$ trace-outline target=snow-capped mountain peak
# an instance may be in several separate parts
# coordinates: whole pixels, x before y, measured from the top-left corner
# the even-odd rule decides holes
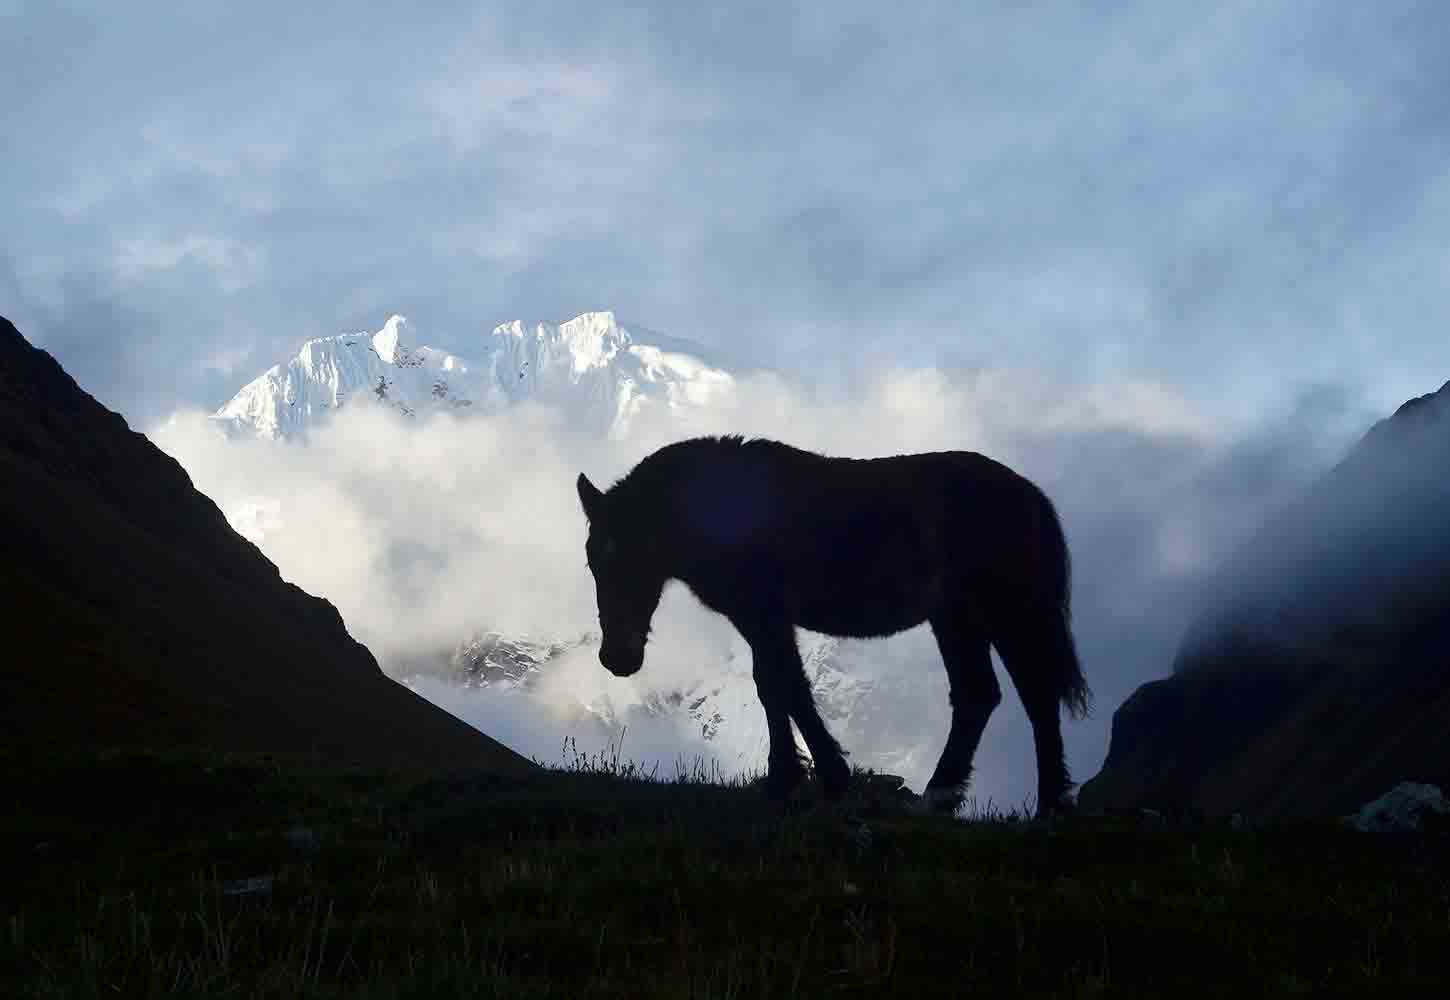
[[[571,371],[577,375],[606,365],[634,341],[629,332],[620,327],[612,310],[584,313],[557,326],[540,323],[529,329],[520,320],[500,325],[492,331],[495,338],[509,338],[521,342],[533,340],[540,352],[569,359]]]
[[[379,329],[308,340],[291,358],[259,375],[213,416],[234,433],[275,438],[300,437],[340,409],[381,406],[410,417],[448,409],[462,418],[534,401],[553,408],[574,428],[621,438],[650,408],[687,426],[693,408],[711,406],[750,365],[726,368],[692,343],[621,324],[613,312],[583,313],[561,324],[508,322],[457,340],[458,354],[423,345],[426,336],[401,315],[389,315]],[[439,679],[473,691],[470,697],[535,699],[552,713],[615,733],[644,716],[652,729],[676,725],[684,746],[703,747],[723,762],[746,768],[762,764],[770,740],[754,683],[749,648],[742,640],[659,675],[650,674],[634,685],[573,685],[579,654],[592,658],[597,634],[523,635],[500,632],[482,606],[468,638],[440,635],[420,649],[393,653],[383,664],[393,676]],[[877,648],[802,632],[800,653],[822,715],[847,746],[877,748],[857,760],[911,775],[928,768],[919,739],[920,722],[945,703],[940,686],[933,703],[916,677],[897,686],[877,668]],[[278,497],[254,496],[227,512],[235,528],[260,545],[284,536],[287,503]],[[453,421],[420,424],[426,434],[449,434]]]
[[[403,331],[407,326],[406,316],[393,314],[386,322],[383,328],[371,336],[372,347],[382,361],[391,364],[396,364],[400,355],[406,356],[406,349],[403,345]]]
[[[556,406],[581,426],[599,428],[608,436],[619,437],[640,410],[654,405],[674,409],[705,404],[733,380],[729,372],[706,361],[695,345],[653,335],[644,343],[620,325],[612,311],[587,312],[561,324],[512,322],[494,326],[468,358],[416,343],[414,331],[404,316],[393,314],[378,331],[307,340],[293,358],[268,370],[241,390],[213,416],[231,432],[271,438],[298,437],[352,400],[386,404],[409,416],[438,409],[491,412],[530,398]]]
[[[404,316],[392,315],[380,330],[306,340],[291,360],[274,366],[245,386],[212,416],[231,433],[273,438],[299,437],[333,412],[357,398],[387,404],[411,416],[421,407],[465,407],[473,404],[468,394],[459,389],[471,389],[468,363],[450,353],[432,348],[407,346],[405,338],[411,331]]]
[[[559,329],[560,338],[573,358],[573,371],[580,372],[607,364],[632,342],[629,334],[618,327],[613,312],[585,313],[561,325]]]

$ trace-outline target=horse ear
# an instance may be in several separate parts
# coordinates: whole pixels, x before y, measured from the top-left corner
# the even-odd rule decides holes
[[[582,472],[578,477],[576,484],[581,503],[587,518],[592,520],[600,510],[604,494],[593,485]]]

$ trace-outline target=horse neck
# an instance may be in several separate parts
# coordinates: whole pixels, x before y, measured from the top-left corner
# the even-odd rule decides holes
[[[677,456],[675,461],[649,470],[649,474],[633,483],[629,505],[636,527],[647,531],[661,542],[664,559],[674,577],[681,576],[698,553],[688,540],[691,534],[681,522],[681,517],[689,517],[681,507],[689,504],[688,485],[692,478],[724,461],[729,462],[733,456],[704,451]]]

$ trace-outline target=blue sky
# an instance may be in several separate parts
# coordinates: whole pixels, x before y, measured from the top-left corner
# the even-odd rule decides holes
[[[1285,410],[1307,396],[1379,413],[1450,378],[1450,343],[1442,323],[1450,292],[1450,8],[1435,3],[759,4],[366,4],[96,4],[0,0],[0,188],[0,309],[107,403],[144,425],[181,406],[212,406],[307,337],[378,325],[393,310],[451,346],[507,318],[558,319],[605,307],[630,320],[796,370],[888,364],[1010,365],[1084,383],[1147,378],[1226,418]]]

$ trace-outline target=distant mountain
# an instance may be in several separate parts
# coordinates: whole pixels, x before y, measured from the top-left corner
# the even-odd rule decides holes
[[[342,406],[382,404],[411,416],[444,409],[455,413],[494,412],[527,399],[554,404],[575,424],[615,438],[625,434],[631,421],[646,408],[705,405],[733,379],[731,373],[707,360],[701,347],[653,333],[634,333],[619,324],[611,311],[586,313],[561,324],[511,322],[497,326],[462,356],[410,342],[413,334],[405,318],[394,314],[378,332],[349,334],[306,341],[292,360],[276,365],[242,388],[213,418],[231,432],[273,438],[298,437]]]
[[[655,406],[670,415],[711,406],[745,368],[741,363],[722,365],[711,350],[657,332],[621,326],[612,312],[594,312],[559,324],[511,322],[494,327],[475,348],[454,353],[413,344],[413,331],[401,316],[392,316],[379,331],[309,340],[294,357],[251,381],[212,417],[234,434],[298,441],[342,407],[384,405],[417,417],[440,409],[462,415],[494,412],[531,400],[553,405],[572,428],[601,436],[628,437],[636,417]],[[604,696],[588,696],[563,709],[618,733],[637,712],[674,722],[682,736],[706,742],[723,761],[763,761],[768,741],[746,650],[699,666],[699,681],[680,686],[651,686],[651,674],[642,674],[643,704],[617,705]],[[422,674],[466,688],[516,691],[527,698],[538,695],[564,656],[581,648],[595,656],[598,635],[508,635],[490,626],[487,607],[479,609],[478,630],[468,637],[438,636],[435,646],[388,657],[386,671],[410,685]],[[879,745],[889,705],[896,705],[895,717],[910,718],[920,713],[900,708],[921,695],[914,686],[897,694],[877,690],[866,645],[802,632],[801,651],[823,715],[846,745]],[[226,513],[240,529],[264,538],[261,525],[276,515],[274,499],[256,498]],[[885,735],[905,749],[919,745],[918,731]]]
[[[0,318],[0,522],[0,601],[6,609],[5,668],[0,673],[0,738],[7,746],[180,748],[301,754],[322,762],[434,768],[475,767],[523,774],[534,765],[384,676],[367,650],[351,638],[333,606],[282,580],[275,566],[229,526],[221,511],[195,488],[181,467],[77,386],[48,354],[30,345],[8,321]]]
[[[749,651],[742,646],[713,663],[703,663],[697,679],[681,686],[665,684],[646,689],[639,703],[619,705],[605,695],[582,697],[569,707],[558,705],[559,687],[551,687],[552,705],[575,718],[592,720],[617,737],[636,713],[672,723],[683,739],[700,742],[731,766],[742,762],[763,765],[769,741],[753,678]],[[917,754],[920,691],[919,677],[883,682],[872,671],[880,651],[868,643],[801,631],[797,636],[804,665],[822,715],[847,747],[900,745],[900,755],[877,754],[877,767],[909,767]],[[526,696],[540,694],[564,655],[580,651],[592,658],[597,655],[599,637],[592,633],[562,641],[485,632],[459,645],[450,656],[391,664],[402,682],[411,685],[421,676],[440,677],[462,687],[516,692]],[[641,685],[651,684],[648,669],[640,678]]]
[[[507,635],[493,630],[476,635],[458,645],[446,665],[453,679],[464,687],[479,688],[499,687],[510,688],[526,688],[534,684],[549,664],[565,653],[580,647],[597,645],[597,637],[588,635],[572,640],[537,639]]]
[[[1410,401],[1371,429],[1336,468],[1264,525],[1220,573],[1214,595],[1185,635],[1170,677],[1141,686],[1114,715],[1109,755],[1100,774],[1082,786],[1080,802],[1086,808],[1173,806],[1274,817],[1347,813],[1404,780],[1445,784],[1450,776],[1450,509],[1450,387]]]

